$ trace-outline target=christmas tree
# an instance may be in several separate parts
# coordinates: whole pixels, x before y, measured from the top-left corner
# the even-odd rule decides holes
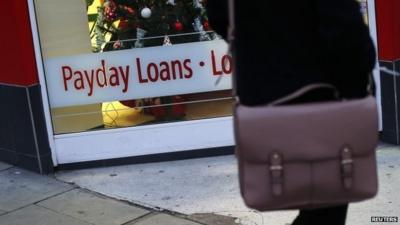
[[[102,52],[126,49],[139,48],[193,42],[213,40],[219,38],[210,28],[205,8],[206,0],[95,0],[87,0],[87,8],[96,2],[97,8],[97,13],[93,15],[89,15],[89,21],[94,22],[91,31],[91,38],[96,40],[93,47],[94,52]],[[144,112],[154,116],[156,120],[172,120],[185,118],[185,104],[181,104],[187,100],[182,96],[169,96],[163,97],[146,99],[119,101],[124,105],[133,108],[144,107]]]
[[[100,2],[93,32],[96,39],[95,52],[123,49],[136,48],[165,45],[170,43],[174,44],[210,40],[217,38],[216,34],[211,31],[204,6],[206,0],[105,0]],[[87,0],[88,7],[93,4],[93,0]],[[110,41],[106,41],[105,35],[111,35]]]

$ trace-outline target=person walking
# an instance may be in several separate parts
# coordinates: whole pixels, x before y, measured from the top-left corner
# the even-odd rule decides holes
[[[235,0],[235,34],[234,47],[236,62],[236,84],[237,94],[242,104],[247,105],[258,105],[265,104],[291,93],[308,84],[317,83],[326,83],[333,84],[338,90],[342,98],[350,99],[366,97],[369,76],[375,64],[376,58],[374,46],[361,13],[359,3],[354,0],[320,0],[284,1],[269,0],[257,1],[247,1]],[[348,204],[331,207],[309,210],[301,210],[292,225],[345,225]],[[227,35],[228,19],[228,5],[227,0],[208,0],[206,5],[210,26],[226,40]],[[315,90],[295,100],[295,102],[324,101],[333,99],[333,94],[326,90]]]

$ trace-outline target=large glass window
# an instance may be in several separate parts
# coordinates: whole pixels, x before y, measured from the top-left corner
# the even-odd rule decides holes
[[[205,1],[194,0],[34,0],[47,85],[55,134],[153,124],[158,123],[193,120],[226,116],[231,115],[231,80],[232,64],[231,57],[226,54],[227,44],[211,29],[204,6]]]

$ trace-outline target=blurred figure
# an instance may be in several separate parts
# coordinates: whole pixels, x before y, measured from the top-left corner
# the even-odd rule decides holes
[[[335,85],[343,98],[360,98],[366,96],[369,76],[375,64],[376,57],[374,47],[367,28],[361,15],[359,3],[354,0],[320,0],[286,1],[269,0],[257,1],[247,1],[235,0],[235,23],[236,29],[234,47],[236,62],[236,79],[237,93],[242,104],[249,105],[255,105],[264,104],[289,94],[308,84],[315,83],[329,83]],[[348,204],[340,206],[310,210],[301,210],[293,225],[345,225]],[[210,24],[219,34],[226,38],[228,23],[228,7],[227,0],[207,0],[207,8]],[[316,90],[296,100],[296,102],[317,101],[331,100],[334,95],[324,90]]]

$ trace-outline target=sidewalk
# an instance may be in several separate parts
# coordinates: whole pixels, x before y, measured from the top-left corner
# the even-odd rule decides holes
[[[71,171],[61,171],[56,174],[57,179],[76,184],[90,190],[150,208],[157,207],[188,215],[196,213],[223,215],[236,218],[241,225],[283,225],[291,223],[297,214],[297,210],[267,212],[262,213],[246,208],[240,195],[236,158],[232,155],[225,156],[156,163],[142,164]],[[377,197],[368,201],[350,204],[347,221],[347,225],[372,225],[371,216],[400,216],[400,197],[399,193],[400,181],[400,146],[380,145],[377,151],[377,157],[379,173],[379,192]],[[384,225],[379,223],[373,223],[377,225]]]
[[[70,171],[61,171],[51,176],[41,176],[0,162],[0,225],[159,225],[284,225],[290,223],[297,214],[296,210],[261,213],[247,208],[241,199],[238,186],[236,160],[234,156],[222,156],[178,161],[121,166]],[[400,195],[398,195],[400,184],[400,146],[380,145],[377,152],[378,157],[379,177],[380,186],[378,196],[372,200],[364,202],[351,204],[348,215],[347,224],[352,225],[366,225],[371,224],[371,216],[395,216],[400,217]]]
[[[0,225],[232,225],[236,224],[233,218],[209,214],[197,214],[189,216],[164,210],[157,210],[143,207],[126,202],[117,200],[79,187],[56,180],[53,176],[43,176],[26,171],[0,162]]]

